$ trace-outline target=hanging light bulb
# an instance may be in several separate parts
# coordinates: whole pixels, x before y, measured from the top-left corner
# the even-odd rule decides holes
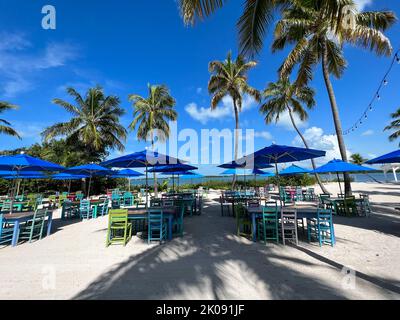
[[[370,111],[374,110],[373,109],[372,105],[370,105],[369,108]]]
[[[399,63],[400,65],[400,58],[397,53],[396,53],[395,57],[398,64]]]
[[[386,86],[388,83],[389,82],[385,79],[383,82],[384,85]]]
[[[378,101],[379,100],[381,99],[381,95],[380,97],[379,92],[376,97],[377,97]]]
[[[365,112],[364,116],[366,120],[367,118],[367,114]]]

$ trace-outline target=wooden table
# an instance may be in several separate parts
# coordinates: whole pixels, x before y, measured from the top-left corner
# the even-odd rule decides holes
[[[292,209],[296,209],[297,211],[297,218],[300,219],[308,219],[317,218],[317,207],[313,206],[288,206],[285,208]],[[262,218],[262,215],[264,206],[254,207],[250,207],[246,206],[245,208],[250,215],[251,215],[252,225],[252,237],[254,242],[256,242],[256,219],[258,218]],[[281,208],[282,207],[278,206],[278,212],[280,212]]]
[[[93,218],[97,218],[98,206],[103,204],[104,203],[104,199],[91,199],[90,202],[90,204],[93,208]],[[69,203],[73,206],[78,206],[80,205],[80,201],[73,201]]]
[[[173,206],[175,207],[165,207],[161,208],[163,212],[163,216],[167,219],[168,219],[168,226],[167,231],[168,235],[168,240],[172,240],[172,232],[173,220],[175,215],[178,211],[178,207]],[[147,209],[143,208],[132,208],[128,209],[128,218],[129,220],[142,219],[147,219],[148,217],[148,213]]]
[[[12,242],[11,244],[13,247],[17,245],[18,241],[19,233],[19,229],[20,223],[28,221],[32,219],[35,213],[36,212],[18,212],[20,213],[4,214],[3,217],[3,221],[10,224],[14,224],[13,231]],[[52,219],[53,212],[54,211],[50,210],[47,213],[48,218],[47,231],[47,236],[51,235]]]

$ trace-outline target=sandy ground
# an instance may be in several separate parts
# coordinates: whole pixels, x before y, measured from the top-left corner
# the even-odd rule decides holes
[[[0,249],[0,299],[7,299],[400,299],[400,215],[393,209],[400,201],[400,186],[359,183],[353,183],[354,192],[370,192],[375,212],[370,218],[353,218],[335,217],[335,228],[337,243],[335,247],[308,244],[303,237],[298,247],[271,244],[266,246],[234,235],[235,221],[232,217],[221,217],[217,199],[219,193],[211,192],[205,204],[203,215],[185,218],[185,235],[163,245],[149,245],[135,236],[126,247],[119,246],[105,247],[107,217],[86,221],[60,221],[57,213],[54,223],[54,231],[51,236],[35,243]],[[329,190],[337,194],[338,185],[330,184]]]

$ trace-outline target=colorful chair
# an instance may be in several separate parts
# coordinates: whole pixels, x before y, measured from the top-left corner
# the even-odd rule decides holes
[[[12,240],[13,234],[13,228],[7,226],[3,219],[3,214],[0,214],[0,246],[10,244]]]
[[[251,220],[243,204],[239,204],[234,207],[236,219],[237,233],[238,236],[244,236],[249,237],[251,234],[251,229],[252,231],[251,224]]]
[[[106,243],[107,247],[112,244],[122,244],[125,246],[132,236],[132,224],[128,222],[128,209],[114,209],[109,211],[108,229]]]
[[[98,206],[99,214],[102,216],[107,215],[109,211],[109,199],[107,198],[105,198],[103,204],[102,204]]]
[[[257,226],[259,239],[266,243],[270,240],[274,242],[279,243],[278,220],[278,209],[276,203],[275,206],[269,206],[263,207],[262,219],[259,219]]]
[[[184,216],[184,202],[180,200],[175,200],[175,204],[177,207],[177,213],[173,220],[172,226],[175,234],[176,234],[179,236],[183,236],[184,226],[183,228]]]
[[[22,226],[21,226],[18,238],[18,240],[27,240],[31,243],[33,239],[37,238],[40,240],[42,239],[44,232],[45,222],[47,214],[47,209],[38,209],[31,220],[27,221],[27,223]]]
[[[317,218],[307,220],[308,241],[310,242],[314,237],[318,241],[320,246],[326,243],[334,246],[335,242],[335,238],[333,222],[332,215],[332,210],[328,210],[319,208],[317,211]]]
[[[294,242],[298,245],[297,223],[297,211],[296,209],[288,208],[282,208],[281,211],[281,234],[283,245],[285,245],[287,240]]]
[[[133,196],[131,192],[125,192],[123,195],[123,206],[129,206],[129,207],[134,205]]]
[[[88,219],[93,218],[93,209],[91,208],[91,204],[89,200],[81,200],[79,210],[81,219]]]
[[[152,208],[148,210],[148,244],[152,241],[159,241],[160,243],[167,238],[167,227],[164,221],[163,217],[163,213],[162,209],[156,208]]]
[[[119,193],[117,193],[113,192],[111,198],[111,205],[112,209],[119,209],[121,205],[121,199]]]

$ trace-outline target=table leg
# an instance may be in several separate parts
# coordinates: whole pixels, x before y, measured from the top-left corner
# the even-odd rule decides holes
[[[93,208],[93,218],[97,218],[97,210],[98,206],[96,205],[94,205]]]
[[[172,224],[173,217],[171,214],[168,218],[168,240],[172,240],[172,228],[173,222]]]
[[[256,216],[253,212],[252,217],[252,236],[253,242],[256,242]]]
[[[19,234],[19,222],[17,219],[14,224],[13,234],[12,239],[12,244],[11,242],[12,247],[16,246],[18,242]]]
[[[48,217],[47,233],[47,237],[48,236],[51,234],[52,222],[52,218],[53,212],[49,212]]]

